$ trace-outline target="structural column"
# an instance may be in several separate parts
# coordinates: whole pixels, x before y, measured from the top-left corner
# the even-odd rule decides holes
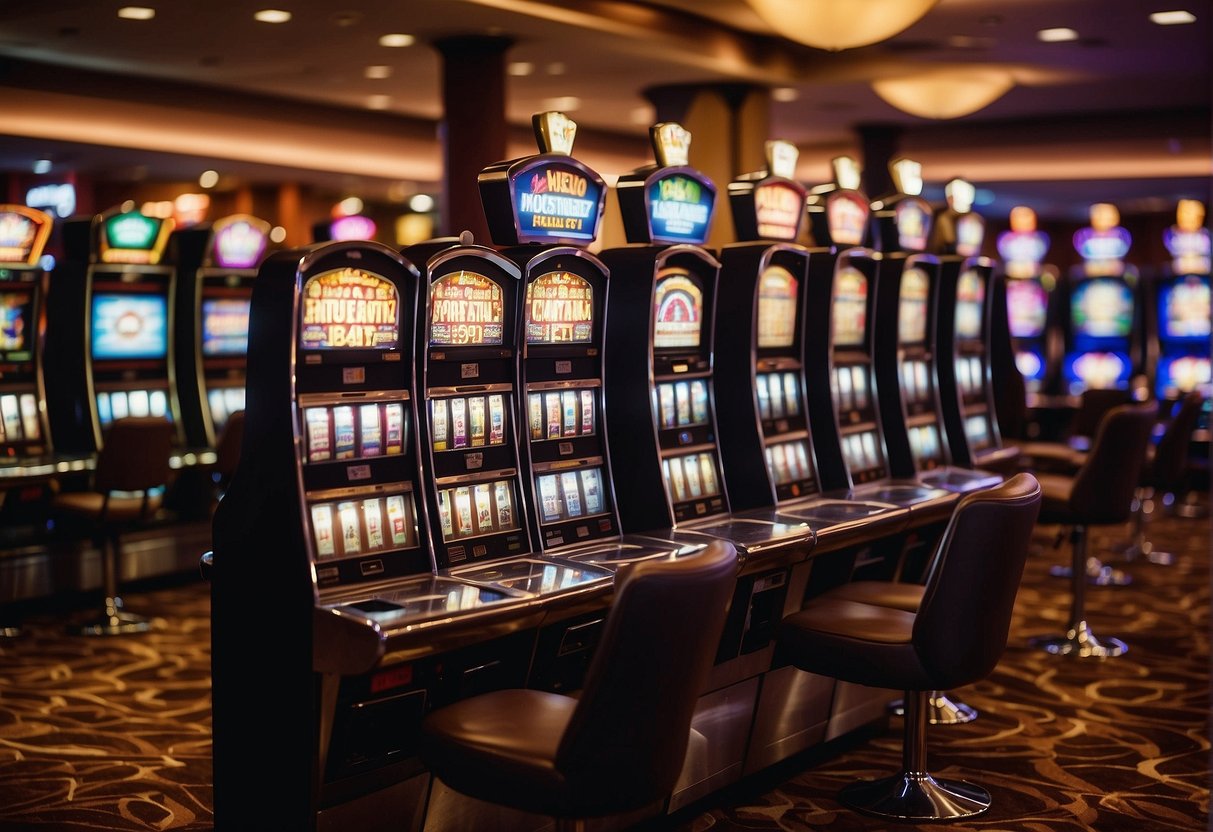
[[[861,149],[862,181],[864,193],[873,200],[892,193],[894,188],[888,165],[898,154],[902,131],[900,127],[884,124],[859,125],[856,129]]]
[[[443,189],[440,204],[440,234],[455,235],[470,229],[478,243],[491,244],[477,185],[477,176],[485,166],[506,159],[507,127],[505,112],[505,55],[512,42],[508,38],[485,36],[460,36],[436,40],[433,45],[442,56],[442,86],[443,114],[439,128],[443,157]]]

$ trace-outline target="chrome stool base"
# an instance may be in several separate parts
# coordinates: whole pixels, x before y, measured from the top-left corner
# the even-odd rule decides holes
[[[965,781],[936,779],[926,772],[904,771],[896,775],[872,781],[857,782],[844,787],[839,794],[840,801],[858,812],[891,820],[924,821],[943,821],[975,816],[987,810],[991,804],[990,794],[985,789]]]
[[[1113,658],[1121,656],[1128,651],[1128,646],[1121,640],[1109,637],[1097,638],[1091,631],[1086,621],[1080,621],[1069,630],[1065,636],[1047,637],[1039,637],[1031,639],[1032,646],[1055,655],[1071,656],[1077,658]]]
[[[1091,557],[1086,560],[1086,579],[1089,584],[1100,586],[1126,586],[1132,584],[1132,578],[1122,570],[1117,569],[1105,564],[1097,558]],[[1063,565],[1055,565],[1049,568],[1050,576],[1064,578],[1071,578],[1073,574],[1072,567]]]
[[[142,616],[124,611],[121,598],[108,596],[105,600],[105,608],[101,617],[74,628],[76,634],[86,636],[121,635],[148,632],[152,626],[150,620]]]
[[[934,725],[947,725],[968,723],[976,719],[978,715],[978,710],[962,702],[954,700],[944,691],[933,691],[927,699],[927,723]],[[904,700],[896,700],[887,707],[890,715],[905,716]]]

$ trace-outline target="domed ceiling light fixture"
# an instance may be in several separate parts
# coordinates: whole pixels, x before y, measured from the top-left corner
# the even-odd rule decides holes
[[[748,4],[760,18],[781,36],[812,47],[832,51],[838,51],[877,43],[897,34],[919,21],[939,0],[747,0]]]
[[[930,119],[951,119],[971,114],[985,108],[1000,98],[1015,85],[1015,77],[1005,69],[985,67],[953,66],[874,80],[870,83],[873,89],[886,103],[906,113]]]

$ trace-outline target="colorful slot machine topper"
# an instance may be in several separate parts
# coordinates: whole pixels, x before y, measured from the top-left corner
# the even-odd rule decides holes
[[[806,209],[810,223],[812,236],[817,246],[840,250],[854,246],[861,246],[865,243],[871,209],[867,196],[860,190],[861,174],[857,161],[850,156],[838,156],[831,160],[834,177],[834,182],[813,188],[807,198]]]
[[[1197,200],[1185,199],[1178,203],[1176,224],[1164,231],[1164,243],[1171,257],[1169,269],[1156,280],[1152,295],[1157,309],[1154,322],[1156,351],[1155,391],[1160,399],[1172,399],[1193,390],[1209,390],[1212,383],[1210,365],[1210,233],[1204,226],[1204,205]]]
[[[767,170],[741,176],[729,183],[728,196],[733,210],[735,233],[738,239],[745,240],[757,239],[792,242],[798,238],[804,215],[805,188],[793,179],[799,150],[790,142],[775,140],[766,142],[765,147],[767,162]]]
[[[1057,283],[1055,271],[1043,262],[1049,247],[1049,236],[1037,228],[1035,211],[1026,206],[1016,206],[1010,213],[1010,229],[999,236],[996,243],[1006,277],[1006,295],[1009,329],[1016,366],[1024,380],[1029,393],[1040,392],[1055,375],[1056,362],[1050,355],[1048,332],[1050,303]]]

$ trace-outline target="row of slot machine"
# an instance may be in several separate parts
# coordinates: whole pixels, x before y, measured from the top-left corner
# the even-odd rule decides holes
[[[1166,402],[1194,390],[1210,391],[1210,233],[1204,226],[1204,205],[1188,198],[1177,206],[1176,223],[1165,231],[1163,242],[1172,259],[1167,264],[1143,274],[1130,258],[1131,236],[1120,224],[1115,206],[1103,203],[1091,207],[1091,225],[1075,233],[1073,243],[1083,261],[1064,279],[1043,263],[1049,243],[1047,235],[1036,228],[1031,209],[1018,208],[1011,214],[1011,229],[999,237],[998,248],[1005,265],[1009,325],[1017,366],[1034,398],[1073,397],[1088,389],[1127,389],[1136,377],[1144,377],[1151,395]]]
[[[240,465],[216,514],[207,570],[212,585],[215,818],[248,814],[269,781],[308,800],[265,808],[279,825],[293,811],[301,828],[323,827],[369,811],[397,811],[422,774],[409,751],[425,709],[496,684],[568,685],[561,662],[584,662],[618,571],[641,559],[686,557],[719,538],[739,550],[739,584],[717,665],[767,656],[780,614],[803,603],[805,585],[789,590],[791,570],[821,555],[867,552],[877,540],[900,546],[909,531],[942,530],[960,493],[1000,481],[993,469],[1010,459],[998,442],[985,346],[994,263],[980,256],[980,217],[965,207],[948,215],[951,254],[926,253],[933,216],[915,163],[898,161],[900,192],[870,208],[852,159],[835,160],[837,182],[810,194],[793,179],[795,147],[769,142],[767,169],[740,177],[727,188],[739,242],[716,253],[703,248],[716,199],[716,185],[688,164],[689,133],[671,122],[651,129],[657,163],[620,178],[616,191],[629,245],[591,254],[607,192],[602,177],[571,156],[576,124],[558,112],[533,119],[540,153],[486,167],[478,184],[494,248],[465,235],[394,249],[370,242],[336,242],[274,253],[262,264],[251,298],[246,435]],[[270,772],[240,738],[250,718],[276,756]],[[250,666],[276,687],[272,700],[247,695]],[[810,249],[795,243],[806,215],[823,245]],[[878,247],[864,246],[870,210],[880,232]],[[781,738],[765,737],[755,748],[793,748]]]

